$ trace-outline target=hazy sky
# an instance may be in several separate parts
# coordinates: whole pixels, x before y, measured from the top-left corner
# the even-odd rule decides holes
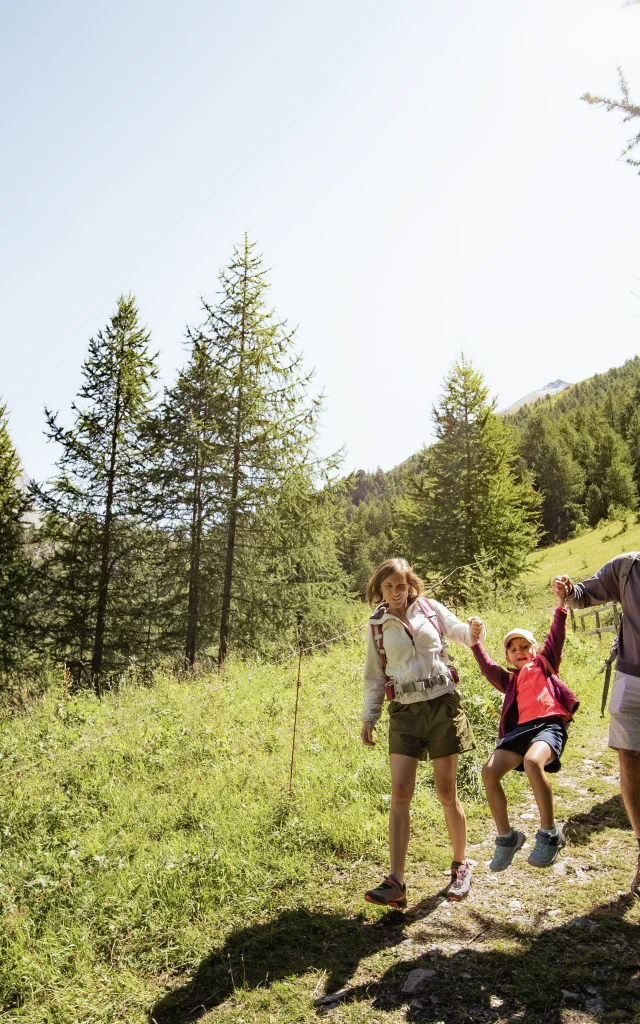
[[[235,0],[112,0],[107,4],[23,0],[0,5],[0,239],[0,392],[10,408],[10,430],[29,474],[49,475],[57,452],[42,436],[44,403],[60,411],[67,424],[89,336],[108,321],[120,291],[133,291],[160,355],[163,381],[169,383],[184,359],[184,325],[200,322],[200,295],[215,298],[218,271],[247,229],[271,266],[272,300],[280,316],[299,326],[298,342],[327,399],[320,447],[325,454],[346,444],[345,469],[394,466],[431,438],[430,412],[445,373],[462,349],[475,361],[502,406],[557,377],[573,382],[620,363],[639,352],[640,299],[640,177],[617,158],[632,127],[579,101],[583,91],[617,95],[616,64],[624,66],[634,97],[640,97],[640,7],[623,8],[620,0],[539,0],[534,4],[469,0]]]

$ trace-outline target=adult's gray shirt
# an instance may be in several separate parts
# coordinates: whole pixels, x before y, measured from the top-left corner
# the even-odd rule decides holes
[[[567,601],[568,606],[574,608],[583,608],[614,601],[622,605],[623,619],[619,635],[617,669],[621,672],[634,676],[640,677],[640,559],[634,562],[625,587],[624,604],[620,600],[619,573],[625,559],[625,554],[613,558],[603,566],[590,578],[580,583],[574,584],[574,588]]]

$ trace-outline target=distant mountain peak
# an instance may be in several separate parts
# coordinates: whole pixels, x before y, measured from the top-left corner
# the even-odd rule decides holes
[[[558,379],[551,382],[539,389],[531,392],[513,403],[508,407],[498,410],[498,415],[506,416],[514,414],[517,410],[526,405],[534,403],[538,400],[558,393],[572,386],[571,383]]]

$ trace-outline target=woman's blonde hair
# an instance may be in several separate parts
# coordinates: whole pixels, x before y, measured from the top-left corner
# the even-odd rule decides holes
[[[396,572],[405,572],[409,590],[408,604],[412,602],[423,593],[423,582],[404,558],[393,558],[384,561],[373,573],[367,584],[366,591],[366,599],[370,605],[376,605],[382,601],[382,595],[381,586],[385,579]]]

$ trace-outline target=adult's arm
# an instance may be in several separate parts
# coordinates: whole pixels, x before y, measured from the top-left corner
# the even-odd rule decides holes
[[[468,647],[472,647],[475,642],[468,623],[463,622],[443,605],[436,601],[432,601],[439,622],[445,636]],[[486,637],[486,629],[483,625],[479,640],[484,640]]]
[[[574,608],[583,608],[613,601],[620,602],[619,575],[625,556],[620,554],[612,559],[603,566],[590,578],[580,583],[573,584],[567,599],[568,606]]]
[[[472,652],[483,676],[495,687],[501,692],[505,694],[510,678],[510,674],[504,669],[491,659],[480,642],[478,642],[471,647]]]
[[[555,611],[551,627],[542,650],[542,654],[556,672],[558,670],[561,660],[563,647],[566,635],[566,628],[567,612],[566,608],[559,606]]]
[[[361,717],[363,721],[370,722],[373,726],[379,720],[385,695],[385,688],[387,681],[382,665],[380,657],[375,645],[370,625],[367,624],[367,642],[364,675],[364,707]]]

